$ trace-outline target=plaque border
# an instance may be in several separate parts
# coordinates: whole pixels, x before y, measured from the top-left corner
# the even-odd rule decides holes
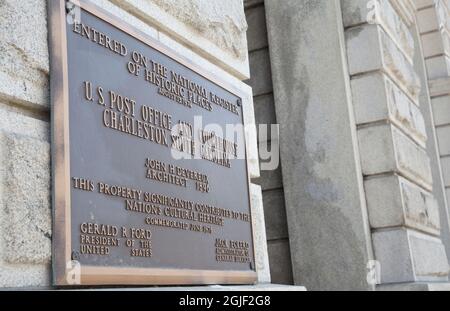
[[[72,261],[71,246],[71,197],[69,125],[69,97],[68,64],[66,21],[66,0],[47,0],[48,7],[50,62],[51,137],[52,147],[52,201],[53,223],[52,248],[52,272],[53,284],[57,286],[114,285],[187,285],[234,284],[255,284],[257,280],[256,263],[256,251],[253,227],[253,217],[250,221],[253,250],[254,270],[246,271],[148,268],[80,266],[79,285],[68,281],[72,267],[67,265]],[[86,0],[76,0],[77,4],[84,10],[163,54],[244,100],[245,93],[211,73],[194,64],[164,44],[150,37],[127,23],[120,20],[96,5]],[[247,185],[249,196],[250,217],[252,213],[250,186],[250,177],[247,160],[246,160]],[[245,134],[244,137],[245,154],[247,159],[247,147]],[[244,118],[242,114],[242,123]]]

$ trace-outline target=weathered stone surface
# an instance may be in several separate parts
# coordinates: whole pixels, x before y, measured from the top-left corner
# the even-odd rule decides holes
[[[264,0],[244,0],[244,4],[245,8],[251,7],[264,4]]]
[[[234,22],[241,18],[245,18],[242,5],[240,13],[234,10],[238,7],[233,4],[228,7],[219,6],[227,10],[223,12],[214,12],[207,16],[202,16],[198,21],[190,20],[203,13],[207,14],[209,10],[219,9],[215,0],[209,2],[202,0],[193,1],[183,0],[182,6],[174,7],[175,1],[149,0],[90,0],[112,14],[123,20],[171,48],[180,49],[178,45],[182,45],[183,54],[196,63],[201,63],[201,58],[209,60],[208,68],[211,69],[217,66],[241,80],[249,78],[248,57],[247,59],[245,29],[241,34],[234,37],[232,42],[227,41],[234,31],[241,31],[234,27]],[[221,19],[217,19],[215,25],[211,17],[223,13]],[[228,17],[236,13],[236,20]],[[239,47],[243,49],[238,51],[233,48]],[[205,6],[197,6],[205,1]],[[189,3],[194,3],[193,7],[189,7]],[[234,3],[242,0],[233,0]],[[217,31],[216,36],[212,32]]]
[[[243,0],[237,0],[225,1],[217,0],[147,0],[155,3],[169,13],[184,23],[192,27],[217,44],[220,48],[231,51],[237,58],[245,59],[247,54],[247,48],[245,36],[247,25],[243,9]]]
[[[415,282],[418,281],[448,281],[448,276],[449,268],[443,244],[439,239],[408,229],[396,229],[387,231],[380,231],[373,233],[373,239],[375,256],[381,265],[381,280],[382,284],[389,283]]]
[[[255,51],[249,54],[250,62],[250,70],[251,76],[250,80],[246,81],[253,89],[254,96],[258,96],[263,94],[267,94],[272,92],[271,67],[269,53],[267,48],[262,50]]]
[[[439,28],[439,22],[437,14],[435,7],[430,7],[423,10],[419,10],[417,13],[417,19],[418,27],[420,31],[420,33],[426,33],[434,31],[437,31]]]
[[[274,103],[273,94],[258,96],[254,98],[255,118],[257,124],[275,124],[276,122],[275,108]]]
[[[270,269],[272,277],[272,283],[277,284],[294,284],[292,277],[292,267],[290,250],[289,246],[289,242],[286,238],[282,240],[268,241],[269,258],[270,262]]]
[[[442,177],[439,155],[436,136],[435,125],[433,121],[433,115],[431,98],[429,88],[423,87],[419,99],[421,112],[423,115],[427,132],[428,139],[426,148],[430,161],[433,183],[433,195],[436,200],[439,207],[440,227],[441,229],[440,236],[445,248],[447,254],[450,254],[450,220],[447,199],[446,201]],[[420,53],[416,53],[414,61],[416,71],[421,79],[421,83],[424,87],[428,83],[425,69],[426,65],[423,57]],[[414,36],[417,46],[420,39],[420,35],[418,31],[416,31]]]
[[[427,69],[427,75],[430,80],[432,79],[436,79],[446,77],[449,75],[450,65],[450,60],[447,56],[443,55],[444,56],[439,56],[427,59],[425,61]]]
[[[433,5],[435,0],[413,0],[414,3],[417,9],[420,10],[426,7]]]
[[[352,89],[353,101],[355,109],[355,116],[357,124],[363,124],[385,120],[389,120],[411,133],[418,143],[424,147],[427,136],[423,117],[419,109],[387,76],[379,72],[373,74],[356,77],[351,81]]]
[[[255,118],[257,127],[258,135],[258,142],[263,141],[271,140],[271,125],[276,123],[276,116],[274,103],[273,94],[266,94],[268,95],[263,95],[255,97],[254,100]],[[264,140],[260,134],[261,130],[265,131],[264,127],[258,125],[267,125],[267,134]]]
[[[450,125],[448,126],[444,126],[436,128],[438,140],[440,153],[442,157],[443,156],[450,155]]]
[[[447,292],[445,291],[450,291],[450,283],[446,282],[433,282],[425,283],[423,282],[419,283],[418,282],[414,283],[390,284],[377,286],[377,291],[388,291],[399,292],[397,291],[413,292],[426,291],[424,292],[442,291]]]
[[[441,158],[442,170],[444,181],[444,183],[446,187],[450,187],[450,156],[446,156],[446,157]]]
[[[391,1],[392,5],[399,15],[405,22],[408,26],[414,25],[415,21],[415,14],[416,8],[412,0],[398,0],[396,1]]]
[[[259,283],[270,283],[271,280],[270,275],[269,261],[265,228],[264,214],[262,196],[261,187],[254,184],[250,184],[250,191],[251,201],[252,215],[253,235],[255,246],[255,260]]]
[[[16,134],[2,132],[0,141],[2,146],[1,156],[3,165],[2,170],[2,182],[1,187],[3,194],[2,202],[3,244],[2,250],[4,260],[10,263],[49,263],[51,255],[51,217],[50,194],[50,150],[48,142],[29,137]]]
[[[261,185],[263,191],[274,190],[283,188],[282,175],[281,168],[280,166],[275,170],[261,170],[261,174],[260,178],[255,179],[254,182],[260,185]]]
[[[363,185],[359,163],[355,158],[356,146],[354,125],[351,116],[350,94],[348,72],[344,69],[346,65],[345,44],[339,1],[293,0],[265,0],[266,11],[277,120],[280,124],[280,140],[282,171],[293,266],[294,282],[304,285],[310,290],[368,289],[372,287],[366,282],[366,265],[370,257],[371,241],[363,191]]]
[[[392,131],[396,153],[397,165],[398,170],[418,183],[423,185],[426,188],[432,184],[432,176],[430,164],[430,160],[426,151],[416,144],[410,139],[393,127],[392,126]]]
[[[364,175],[371,175],[389,172],[399,172],[415,181],[427,189],[431,191],[432,180],[430,162],[426,151],[416,144],[392,125],[387,124],[383,124],[359,129],[358,134],[362,167]]]
[[[243,9],[243,4],[242,0],[233,0],[224,2],[219,0],[127,0],[128,3],[136,7],[145,8],[146,2],[155,4],[184,24],[194,29],[200,34],[209,40],[215,43],[218,47],[231,53],[237,58],[242,59],[246,59],[247,49],[245,34],[247,26]],[[116,3],[119,1],[112,0]]]
[[[450,93],[450,77],[448,76],[447,76],[442,78],[430,80],[428,81],[430,93],[431,98],[442,96],[448,96]]]
[[[51,286],[51,268],[49,264],[31,265],[5,265],[1,264],[0,267],[0,281],[1,287],[7,288],[24,287],[30,287]]]
[[[449,267],[444,247],[442,243],[439,239],[430,237],[416,232],[411,232],[409,235],[410,242],[411,244],[412,258],[414,258],[414,263],[415,273],[418,281],[435,280],[439,280],[444,281],[448,280]]]
[[[433,32],[422,35],[421,39],[422,41],[423,51],[424,57],[429,58],[429,57],[438,56],[444,54],[445,50],[443,38],[439,32]]]
[[[0,35],[0,96],[4,99],[10,100],[42,109],[47,109],[49,105],[48,76],[49,64],[49,59],[47,42],[46,1],[42,0],[23,1],[5,0],[0,2],[0,16],[2,16],[2,31]]]
[[[245,13],[246,15],[248,26],[247,36],[248,48],[249,52],[254,50],[263,48],[268,46],[267,37],[267,32],[264,6],[260,6],[254,7],[247,9]]]
[[[366,196],[370,223],[372,228],[384,228],[405,226],[428,232],[435,235],[439,235],[440,224],[439,213],[439,207],[432,194],[396,175],[390,175],[392,176],[372,178],[365,181]]]
[[[346,31],[346,35],[349,69],[351,75],[359,74],[377,70],[381,70],[385,72],[401,86],[412,98],[416,100],[420,91],[420,82],[418,76],[414,71],[411,63],[398,48],[385,32],[377,25],[369,25],[365,25],[352,28]]]
[[[263,191],[263,202],[265,218],[267,237],[268,241],[269,240],[279,239],[288,237],[288,233],[286,213],[284,198],[284,194],[282,190],[273,190],[269,191]]]
[[[405,55],[411,60],[414,53],[414,41],[410,32],[407,26],[401,17],[397,13],[389,0],[378,0],[377,2],[378,6],[372,5],[365,1],[355,0],[341,0],[342,6],[344,26],[347,27],[367,23],[369,18],[374,18],[370,22],[380,24],[383,28],[395,42]],[[373,9],[377,9],[376,14],[372,13]]]
[[[435,124],[437,126],[445,125],[450,124],[450,96],[440,96],[442,97],[437,97],[432,99],[432,105]]]

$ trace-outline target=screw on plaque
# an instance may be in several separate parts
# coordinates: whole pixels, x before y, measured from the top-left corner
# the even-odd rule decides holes
[[[80,258],[80,254],[76,251],[72,251],[72,252],[71,256],[72,260],[78,260]]]
[[[237,105],[240,107],[242,104],[242,100],[240,99],[237,100]]]
[[[65,6],[66,12],[67,14],[71,14],[73,9],[75,5],[74,3],[69,0],[65,2],[67,3],[66,4]]]

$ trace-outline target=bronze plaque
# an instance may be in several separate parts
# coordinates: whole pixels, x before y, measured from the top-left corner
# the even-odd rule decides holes
[[[131,27],[122,23],[87,1],[76,1],[77,5],[61,0],[49,1],[51,60],[54,231],[53,236],[53,259],[54,281],[56,285],[151,284],[237,284],[254,283],[256,279],[249,196],[249,184],[243,127],[242,94],[216,77],[186,61],[179,55]]]

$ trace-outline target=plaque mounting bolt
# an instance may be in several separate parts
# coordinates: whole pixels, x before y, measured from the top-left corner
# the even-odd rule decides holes
[[[240,106],[238,107],[242,106],[242,101],[243,100],[239,99],[237,101],[237,106]]]
[[[78,260],[80,258],[80,254],[76,251],[72,251],[72,252],[71,256],[72,260]]]

